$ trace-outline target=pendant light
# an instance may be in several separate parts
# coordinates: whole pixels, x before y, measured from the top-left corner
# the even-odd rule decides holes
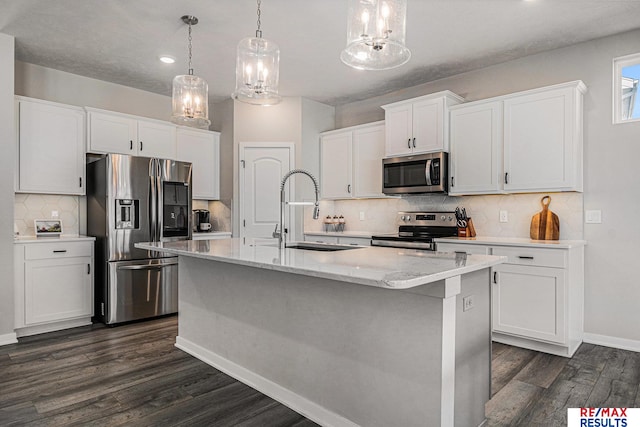
[[[405,45],[406,21],[406,0],[349,0],[347,36],[347,45],[341,54],[341,60],[347,65],[357,69],[368,70],[382,70],[394,68],[405,64],[410,58],[411,52]]]
[[[232,98],[246,103],[265,106],[274,105],[280,102],[281,98],[278,94],[279,72],[279,60],[280,52],[277,43],[262,38],[261,23],[261,0],[257,0],[257,28],[255,37],[249,37],[240,41],[237,48],[236,77],[236,88]]]
[[[172,111],[171,121],[176,124],[205,129],[208,129],[211,122],[208,118],[208,85],[205,80],[193,74],[192,61],[192,26],[198,24],[198,19],[194,16],[186,15],[181,17],[182,21],[188,25],[188,44],[189,52],[188,75],[177,75],[173,80]]]

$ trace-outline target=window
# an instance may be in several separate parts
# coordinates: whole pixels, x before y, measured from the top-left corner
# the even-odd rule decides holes
[[[640,78],[640,54],[634,54],[614,59],[614,82],[613,86],[614,100],[614,123],[622,123],[632,121],[640,121],[640,96],[638,96],[638,85]]]

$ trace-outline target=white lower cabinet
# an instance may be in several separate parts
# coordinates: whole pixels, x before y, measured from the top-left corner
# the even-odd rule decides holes
[[[569,244],[561,248],[551,248],[544,244],[522,246],[467,243],[461,242],[456,243],[438,242],[437,247],[439,252],[459,252],[487,254],[507,257],[507,261],[492,268],[491,280],[492,296],[492,337],[494,341],[567,357],[571,357],[582,341],[583,335],[584,289],[584,244]]]
[[[371,246],[371,238],[365,237],[344,236],[326,235],[309,234],[305,234],[304,237],[305,241],[323,243],[344,244],[366,246]]]
[[[69,241],[15,243],[15,298],[16,302],[15,325],[17,336],[23,336],[90,324],[93,313],[93,240]]]

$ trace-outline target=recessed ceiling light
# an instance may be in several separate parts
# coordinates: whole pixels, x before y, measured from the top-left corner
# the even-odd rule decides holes
[[[166,55],[163,55],[159,57],[160,61],[167,64],[172,64],[176,61],[174,57]]]

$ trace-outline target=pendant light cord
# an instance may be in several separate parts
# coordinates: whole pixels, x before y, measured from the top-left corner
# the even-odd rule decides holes
[[[256,37],[258,38],[262,38],[261,23],[261,10],[260,8],[261,4],[261,0],[257,0],[257,24]]]
[[[189,59],[189,69],[188,73],[189,75],[193,75],[192,60],[192,26],[191,22],[189,22],[188,27],[188,39]]]

